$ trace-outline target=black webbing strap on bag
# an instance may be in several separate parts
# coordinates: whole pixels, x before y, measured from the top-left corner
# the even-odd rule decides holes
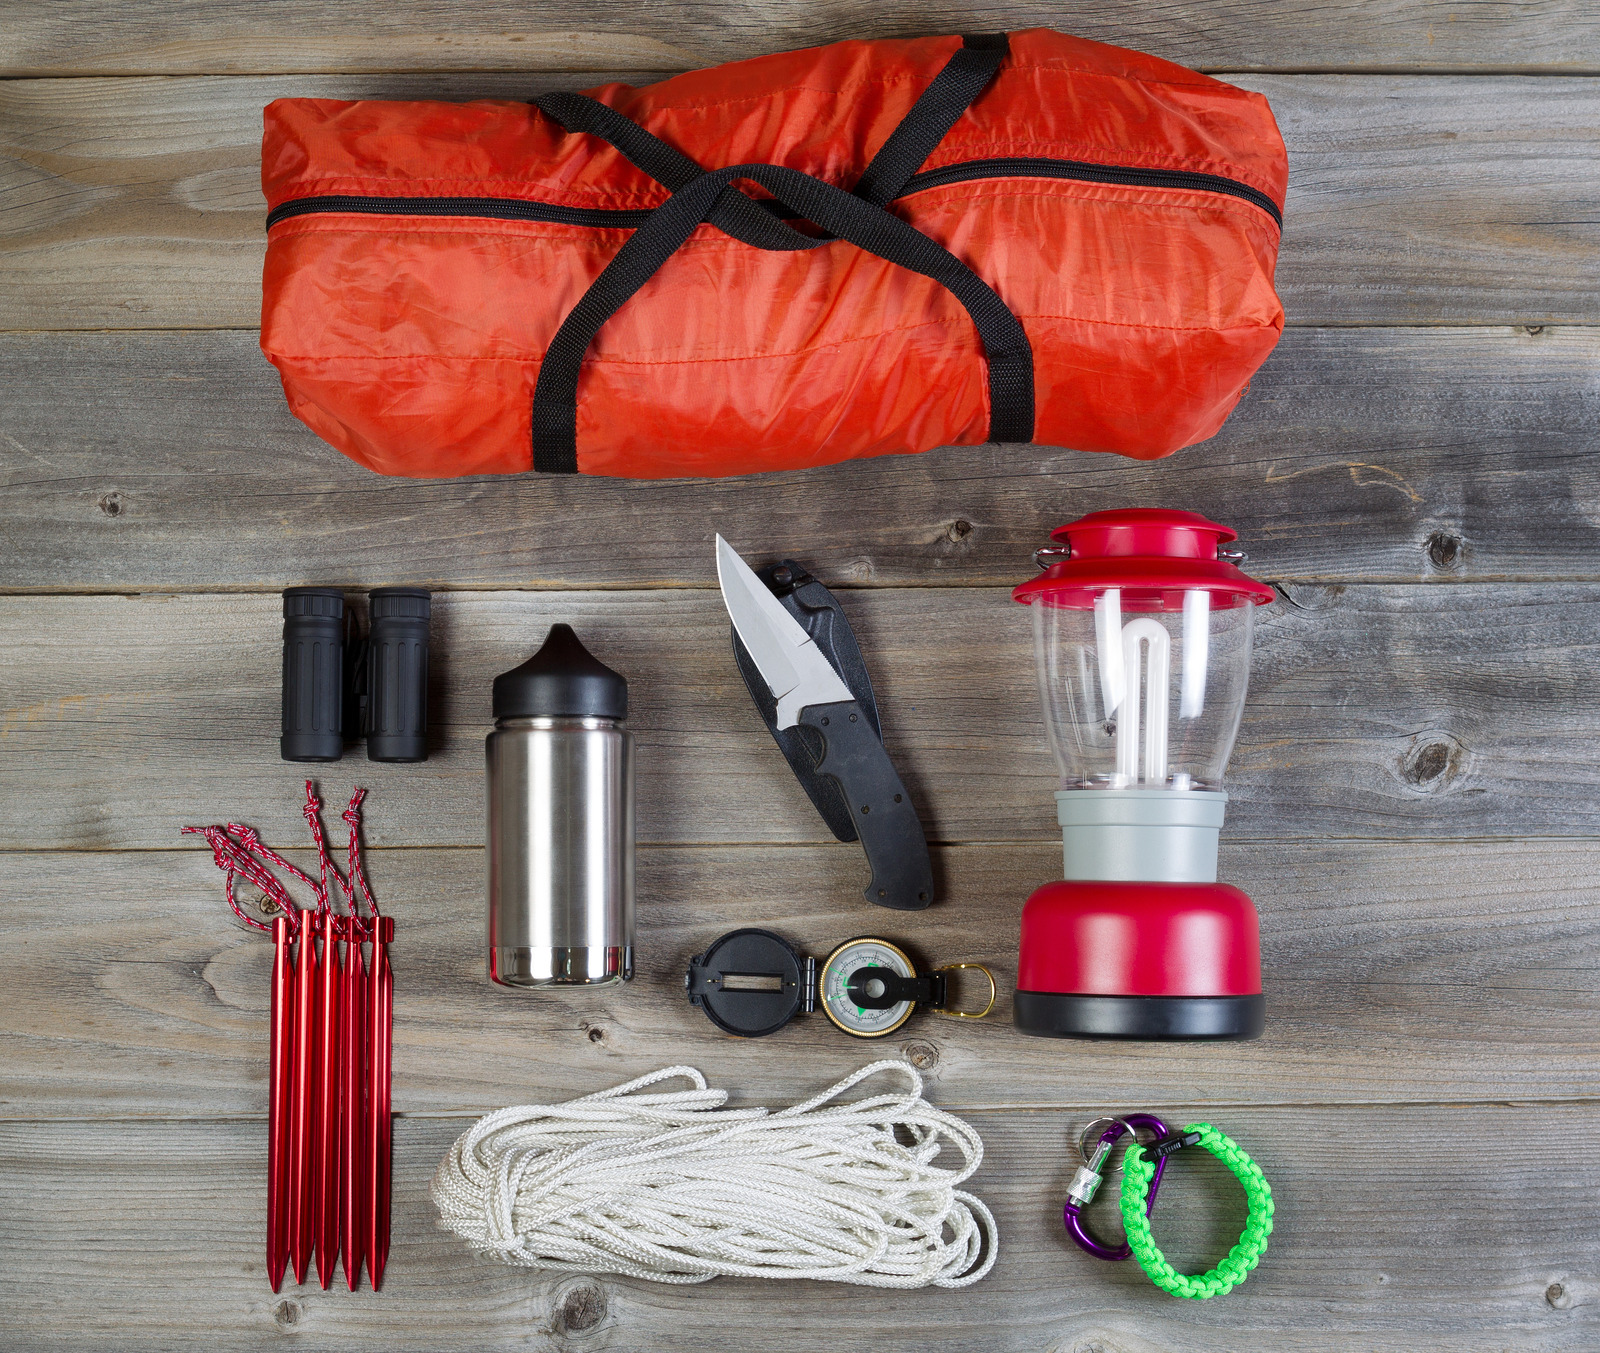
[[[535,99],[534,104],[569,132],[592,134],[608,142],[635,166],[673,192],[679,191],[699,177],[705,170],[692,159],[605,104],[582,94],[560,92]],[[779,220],[770,210],[732,186],[726,190],[707,220],[741,242],[766,250],[797,250],[817,247],[829,241],[806,235]]]
[[[954,54],[863,171],[853,191],[865,200],[884,206],[898,197],[945,135],[993,78],[1009,49],[1007,34],[964,35],[962,48]]]
[[[656,209],[649,220],[632,235],[564,319],[541,364],[532,407],[533,462],[536,470],[576,473],[576,401],[579,372],[588,346],[601,327],[677,250],[708,215],[727,185],[741,177],[759,184],[796,212],[862,249],[942,283],[964,305],[982,340],[989,368],[990,440],[1003,443],[1031,441],[1034,417],[1032,349],[1023,326],[994,291],[954,255],[898,217],[813,176],[772,164],[748,164],[707,172]]]
[[[535,104],[569,131],[598,135],[673,193],[631,237],[562,322],[545,355],[536,384],[531,418],[534,469],[547,472],[577,473],[576,428],[578,378],[585,355],[598,330],[670,258],[701,222],[710,222],[741,241],[766,250],[812,249],[839,239],[940,282],[961,301],[978,330],[989,366],[990,441],[1030,442],[1034,423],[1033,362],[1027,333],[997,294],[962,262],[926,235],[885,210],[994,74],[1009,48],[1006,36],[967,38],[866,167],[853,194],[795,169],[754,163],[711,171],[600,102],[573,93],[543,96]],[[751,198],[732,185],[736,178],[759,183],[793,213],[829,232],[821,237],[804,234],[781,221],[769,205]]]
[[[944,136],[994,76],[1009,49],[1007,34],[963,36],[963,46],[947,62],[869,163],[853,192],[883,207],[899,195]],[[605,140],[639,169],[673,192],[685,187],[704,170],[697,162],[602,102],[580,93],[562,91],[535,98],[534,104],[570,133],[587,133]],[[801,250],[828,242],[829,237],[808,236],[778,221],[772,202],[752,200],[735,187],[729,187],[707,221],[751,246],[768,250]]]

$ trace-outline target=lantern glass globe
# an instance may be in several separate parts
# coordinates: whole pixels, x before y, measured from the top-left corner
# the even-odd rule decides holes
[[[1038,680],[1050,744],[1058,764],[1062,789],[1164,789],[1179,791],[1219,789],[1241,722],[1249,677],[1255,605],[1243,598],[1199,588],[1152,591],[1103,588],[1064,597],[1041,592],[1030,599]]]

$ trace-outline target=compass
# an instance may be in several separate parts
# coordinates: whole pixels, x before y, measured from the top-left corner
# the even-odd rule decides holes
[[[813,1012],[819,1004],[830,1022],[853,1037],[880,1038],[901,1027],[920,1005],[957,1018],[982,1018],[992,1010],[997,995],[993,974],[980,963],[956,963],[920,975],[906,952],[890,941],[876,937],[858,937],[838,946],[821,962],[802,955],[780,935],[752,928],[729,932],[691,960],[684,982],[690,1000],[724,1031],[744,1037],[764,1037],[787,1025],[797,1014]],[[948,973],[964,969],[980,971],[989,983],[989,1002],[980,1010],[950,1009]]]
[[[868,1038],[883,1037],[907,1021],[917,1007],[916,971],[907,954],[886,940],[866,936],[848,941],[835,949],[822,964],[819,975],[819,999],[824,1014],[837,1026],[853,1036]]]

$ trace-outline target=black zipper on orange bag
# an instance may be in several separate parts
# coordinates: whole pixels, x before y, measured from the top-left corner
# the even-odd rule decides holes
[[[649,218],[652,209],[631,210],[575,207],[535,201],[495,197],[397,197],[328,195],[289,200],[268,212],[267,229],[282,220],[303,215],[324,213],[442,217],[467,217],[544,222],[596,228],[637,228]]]
[[[1228,177],[1201,172],[1139,168],[1043,158],[994,158],[954,164],[913,175],[900,196],[957,183],[998,178],[1047,178],[1125,186],[1150,187],[1223,194],[1246,201],[1267,213],[1281,229],[1282,215],[1277,205],[1265,192]]]
[[[500,197],[394,197],[327,195],[289,200],[272,209],[266,220],[268,228],[285,219],[311,214],[331,213],[431,217],[458,217],[541,222],[593,228],[638,228],[650,217],[652,209],[580,208],[559,204]],[[1267,194],[1238,180],[1202,172],[1140,168],[1045,158],[997,158],[958,163],[913,175],[895,201],[918,192],[957,183],[1005,178],[1045,178],[1115,185],[1216,193],[1240,199],[1266,212],[1281,229],[1281,210]],[[774,215],[791,218],[791,213],[778,207]]]

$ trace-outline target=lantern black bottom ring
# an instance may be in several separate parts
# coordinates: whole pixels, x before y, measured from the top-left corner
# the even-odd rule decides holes
[[[1250,1040],[1260,1036],[1264,1027],[1265,1003],[1262,994],[1210,997],[1119,996],[1017,991],[1014,1000],[1014,1023],[1019,1032],[1035,1036],[1151,1040]]]

